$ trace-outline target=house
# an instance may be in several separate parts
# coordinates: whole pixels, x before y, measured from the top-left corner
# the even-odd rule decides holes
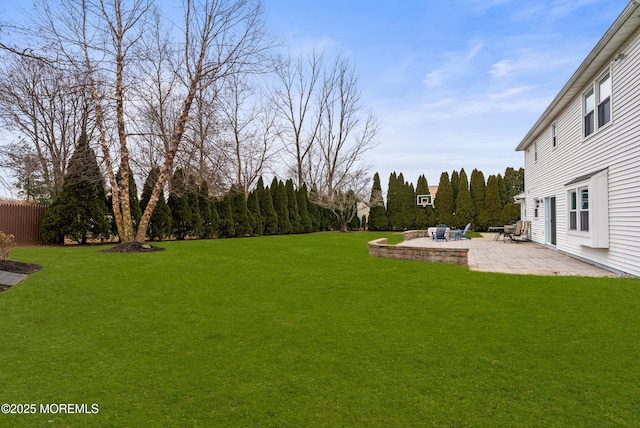
[[[525,193],[518,195],[517,201],[521,203],[522,218],[531,221],[531,240],[600,266],[640,277],[640,0],[633,0],[627,6],[519,144],[515,150],[525,152]]]

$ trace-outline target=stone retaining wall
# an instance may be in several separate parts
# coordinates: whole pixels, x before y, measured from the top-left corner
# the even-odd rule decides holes
[[[411,230],[403,232],[404,240],[406,241],[414,239],[421,238],[431,237],[427,230]]]
[[[385,258],[433,262],[461,265],[462,266],[468,266],[468,249],[464,248],[444,248],[422,247],[412,247],[389,245],[386,238],[382,238],[368,242],[369,252],[370,256]],[[427,232],[425,231],[410,231],[413,232]]]

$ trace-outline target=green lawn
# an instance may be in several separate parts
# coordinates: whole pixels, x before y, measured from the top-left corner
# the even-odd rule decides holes
[[[41,264],[44,269],[0,295],[0,356],[0,403],[72,403],[99,404],[98,414],[0,414],[0,426],[293,426],[542,426],[640,426],[640,281],[633,279],[606,279],[518,276],[479,273],[453,266],[368,257],[366,242],[392,233],[325,233],[308,235],[162,243],[167,251],[141,254],[96,253],[96,247],[13,249],[11,259]]]

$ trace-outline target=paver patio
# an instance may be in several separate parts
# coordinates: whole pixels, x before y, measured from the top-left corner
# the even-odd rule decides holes
[[[406,241],[397,245],[416,247],[469,248],[468,263],[470,270],[485,272],[495,272],[517,274],[528,274],[546,276],[579,276],[602,277],[618,277],[618,274],[584,262],[541,245],[531,242],[510,243],[499,240],[494,240],[495,234],[491,233],[485,233],[482,238],[464,239],[456,241],[435,241],[430,238],[418,238]]]

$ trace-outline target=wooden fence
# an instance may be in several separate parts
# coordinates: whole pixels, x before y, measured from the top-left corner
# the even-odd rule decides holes
[[[45,209],[43,206],[6,202],[0,202],[0,231],[5,233],[14,235],[14,241],[16,245],[44,245],[40,232],[40,226]]]

